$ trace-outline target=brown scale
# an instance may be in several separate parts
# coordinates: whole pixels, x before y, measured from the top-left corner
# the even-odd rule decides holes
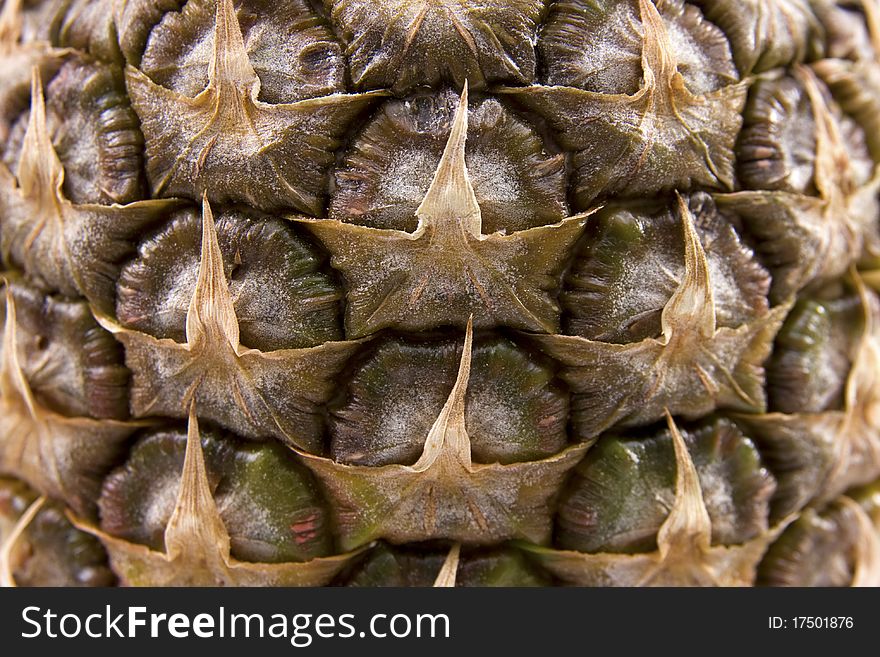
[[[591,207],[597,200],[613,196],[638,197],[666,190],[734,189],[734,139],[740,128],[747,89],[734,65],[728,42],[718,28],[706,20],[695,6],[675,1],[653,3],[649,0],[603,0],[599,2],[574,1],[557,4],[544,29],[544,61],[552,61],[541,84],[523,87],[505,87],[498,90],[546,119],[563,147],[572,151],[573,193],[578,209]],[[568,31],[577,31],[577,39],[568,35]]]
[[[320,67],[310,71],[314,58],[309,44],[299,53],[286,53],[277,61],[261,59],[260,51],[248,51],[260,35],[269,42],[279,37],[256,28],[245,37],[241,26],[253,21],[253,15],[245,12],[240,19],[232,0],[191,0],[181,13],[168,13],[150,37],[173,40],[179,30],[187,46],[197,48],[181,54],[192,59],[193,70],[185,77],[172,76],[166,80],[172,89],[151,78],[148,71],[126,67],[126,82],[131,102],[140,119],[146,145],[146,172],[153,196],[200,198],[206,191],[212,202],[242,202],[265,211],[292,208],[314,215],[322,214],[329,167],[334,163],[334,154],[352,121],[381,94],[343,94],[340,76],[330,63],[329,72]],[[142,65],[166,66],[165,60],[152,61],[149,38]],[[317,27],[310,20],[294,21],[292,27],[310,33]],[[305,57],[305,70],[289,63],[299,57]],[[275,10],[284,12],[291,4],[277,5]],[[193,44],[185,36],[203,35]],[[289,67],[295,72],[291,81],[285,73]],[[302,2],[291,6],[305,11]],[[290,43],[303,45],[299,37]],[[260,96],[265,83],[265,100]],[[297,91],[292,97],[291,84]]]
[[[446,552],[438,548],[416,546],[408,548],[380,544],[361,559],[341,580],[346,586],[363,587],[439,586],[520,587],[549,586],[552,580],[515,548],[505,547],[490,549],[465,550],[459,557],[457,546]],[[451,577],[445,577],[444,569],[448,566],[451,573]]]
[[[571,247],[579,237],[591,213],[584,213],[550,224],[510,233],[484,233],[481,208],[466,160],[469,122],[468,86],[464,86],[443,153],[426,193],[414,213],[418,221],[415,232],[358,225],[335,219],[295,218],[308,228],[330,252],[332,265],[344,277],[347,293],[345,325],[348,338],[367,336],[384,328],[417,331],[448,325],[465,326],[471,319],[477,327],[509,326],[530,331],[552,332],[558,330],[559,310],[554,294]]]
[[[880,586],[880,525],[878,511],[877,484],[850,492],[852,496],[841,497],[822,509],[807,509],[779,538],[769,549],[760,567],[757,581],[759,585],[772,586],[819,587]]]
[[[80,514],[86,516],[93,514],[102,478],[125,450],[128,438],[143,425],[117,420],[65,415],[45,406],[34,392],[22,366],[18,337],[23,331],[17,319],[16,297],[7,285],[2,349],[0,356],[0,473],[19,478],[44,495],[63,502]],[[35,369],[35,379],[39,384],[41,371]]]
[[[713,474],[711,466],[700,471],[685,439],[671,416],[667,414],[668,431],[675,464],[674,493],[664,503],[654,546],[636,531],[627,535],[627,520],[617,527],[624,532],[614,536],[614,508],[604,509],[609,515],[599,517],[604,538],[624,547],[627,543],[642,548],[630,553],[602,551],[588,552],[534,546],[524,548],[538,563],[567,584],[583,586],[742,586],[754,584],[759,563],[768,546],[783,529],[785,525],[767,526],[766,497],[772,489],[772,479],[759,468],[755,449],[728,425],[708,440],[709,453],[721,446],[726,446],[713,460],[727,463]],[[741,516],[745,523],[736,529],[737,522],[725,509],[723,501],[725,494],[736,497],[742,493],[753,513]],[[654,524],[657,511],[652,509],[649,501],[635,504]],[[587,526],[593,518],[570,513],[576,509],[569,509],[568,520]],[[722,536],[737,538],[752,536],[744,541],[727,545],[715,541]],[[636,443],[629,455],[621,454],[624,471],[628,469],[624,462],[640,451]],[[586,483],[585,492],[601,484],[601,475],[596,481]],[[710,509],[721,501],[721,515],[716,506],[714,517]],[[609,481],[612,487],[619,483],[613,477]],[[699,458],[700,445],[693,446]],[[716,536],[716,522],[721,526]],[[587,541],[596,539],[588,534]]]
[[[581,242],[566,276],[561,299],[566,312],[563,323],[565,333],[601,341],[625,344],[659,336],[662,332],[660,315],[684,277],[684,239],[680,218],[673,205],[654,202],[609,205],[597,214],[588,237]],[[709,266],[717,324],[734,329],[767,313],[770,278],[749,247],[739,238],[733,224],[720,214],[708,194],[699,193],[689,197],[688,203]]]
[[[240,327],[242,344],[265,351],[315,346],[342,338],[339,316],[342,294],[332,277],[323,271],[321,254],[298,235],[290,224],[279,219],[244,209],[230,209],[219,213],[216,222],[217,238]],[[117,285],[116,318],[125,327],[181,343],[186,342],[186,317],[196,286],[200,262],[202,233],[201,218],[197,211],[185,210],[171,216],[162,228],[139,244],[137,257],[123,267]]]
[[[356,137],[345,156],[343,166],[335,172],[336,189],[330,205],[330,218],[373,227],[413,232],[419,223],[415,213],[427,192],[448,140],[458,100],[457,94],[448,91],[438,94],[421,94],[385,103]],[[550,154],[535,130],[513,114],[497,100],[489,98],[470,103],[465,160],[482,216],[482,230],[486,235],[500,231],[510,233],[560,221],[567,217],[565,159],[561,154]]]
[[[460,89],[467,80],[475,89],[494,83],[528,83],[534,79],[536,60],[533,43],[538,24],[544,9],[544,0],[511,0],[501,3],[490,0],[390,0],[381,3],[370,0],[324,0],[325,10],[345,42],[353,81],[358,90],[390,88],[397,94],[403,94],[418,86],[437,86],[442,82],[451,82]]]
[[[708,19],[721,28],[729,40],[734,59],[742,75],[765,72],[821,56],[824,46],[822,42],[822,29],[814,14],[812,0],[692,0],[691,4],[700,7]]]
[[[97,204],[128,203],[145,198],[145,182],[143,175],[143,137],[140,132],[138,119],[129,104],[122,75],[113,68],[81,56],[69,56],[46,85],[45,94],[47,127],[55,150],[64,168],[64,194],[72,202],[78,204]],[[14,174],[18,174],[19,161],[29,121],[29,112],[25,112],[14,124],[3,152],[3,160]]]
[[[449,341],[410,342],[399,340],[387,340],[373,349],[352,375],[340,401],[330,407],[331,458],[342,463],[376,466],[415,463],[423,450],[424,442],[452,389],[461,356],[460,345]],[[568,395],[556,380],[552,369],[539,362],[509,340],[488,336],[477,341],[474,351],[471,377],[466,400],[465,423],[471,437],[471,450],[474,460],[481,463],[509,463],[547,458],[564,449],[567,443]]]
[[[58,412],[72,416],[90,416],[96,418],[124,419],[128,417],[128,371],[124,364],[121,346],[94,319],[86,303],[46,295],[31,287],[17,282],[10,285],[17,306],[19,358],[25,376],[40,403]],[[0,321],[5,321],[5,307],[0,312]]]
[[[0,580],[5,585],[28,587],[103,587],[115,585],[117,579],[107,563],[107,556],[99,541],[74,527],[69,521],[62,505],[38,497],[34,491],[15,479],[0,477],[0,527],[9,522],[9,531],[0,531]]]
[[[331,553],[333,543],[325,510],[310,474],[298,464],[290,451],[276,444],[248,445],[227,434],[203,431],[202,439],[210,485],[222,518],[230,534],[232,555],[240,559],[257,562],[304,561]],[[179,487],[186,443],[186,431],[170,429],[150,432],[139,439],[129,452],[125,463],[105,478],[99,503],[102,530],[116,537],[160,551],[164,546],[164,532],[174,510],[175,494]]]
[[[482,427],[468,426],[468,393],[471,374],[478,380],[479,368],[473,366],[473,330],[469,322],[454,386],[427,434],[417,434],[417,427],[407,428],[414,433],[405,443],[406,448],[417,441],[422,443],[421,454],[413,464],[354,465],[307,454],[302,455],[306,464],[319,478],[332,501],[339,540],[344,549],[353,549],[380,537],[396,543],[437,539],[448,539],[482,546],[514,538],[545,545],[550,539],[552,503],[565,475],[584,454],[589,444],[576,444],[540,460],[482,463],[475,461],[471,434]],[[415,387],[389,410],[391,421],[396,407],[406,408],[421,392]],[[489,425],[496,421],[488,404],[483,408],[471,404],[471,413],[480,414]],[[559,418],[553,417],[552,424],[558,425]]]
[[[555,541],[559,548],[595,553],[600,552],[639,553],[657,549],[657,534],[668,514],[674,495],[676,467],[669,430],[604,436],[578,466],[561,499]],[[713,545],[739,545],[757,538],[769,531],[769,501],[775,489],[775,480],[764,466],[753,442],[742,434],[731,421],[715,419],[681,432],[699,477],[711,524]]]
[[[755,240],[757,252],[773,276],[771,299],[775,304],[783,302],[802,289],[818,286],[843,276],[865,251],[876,252],[880,243],[877,192],[880,187],[880,173],[867,151],[862,131],[843,114],[823,83],[811,68],[799,65],[793,72],[794,81],[785,82],[774,92],[771,83],[758,89],[751,109],[763,116],[749,115],[751,126],[743,133],[742,148],[747,157],[746,178],[760,188],[715,196],[720,209],[741,218],[747,232]],[[815,155],[806,167],[793,165],[805,139],[815,143]],[[789,94],[802,94],[807,101],[793,104],[780,98],[784,86],[789,86]],[[805,134],[793,143],[781,126],[790,122]],[[765,92],[770,92],[770,103],[765,97]]]
[[[128,586],[315,586],[329,583],[358,552],[332,555],[333,545],[318,488],[289,450],[276,444],[244,445],[227,437],[218,442],[200,432],[193,404],[186,432],[160,431],[144,436],[132,451],[127,462],[106,479],[101,498],[101,525],[77,519],[77,527],[98,538],[107,550],[114,572]]]
[[[767,276],[751,261],[728,226],[726,239],[701,241],[698,227],[699,212],[712,207],[697,204],[698,212],[696,216],[683,197],[678,198],[677,218],[683,228],[684,253],[678,256],[681,275],[668,299],[661,290],[660,333],[648,322],[633,325],[647,337],[621,343],[572,335],[532,335],[528,340],[563,365],[561,376],[572,391],[572,429],[579,440],[591,440],[615,426],[641,426],[661,419],[668,411],[695,420],[719,408],[759,414],[767,408],[763,364],[771,352],[773,339],[789,309],[786,305],[768,308],[763,293]],[[733,278],[744,282],[746,288],[757,292],[758,303],[744,309],[743,321],[725,327],[722,311],[725,295],[720,293],[716,302],[715,286],[726,279],[713,269],[710,253],[715,247],[724,252],[725,244],[753,267],[751,272],[743,265]],[[609,290],[618,292],[613,265],[606,270],[598,266],[598,288],[605,284],[603,277],[610,279]],[[621,243],[626,246],[628,227],[632,241],[638,242],[638,223],[621,224]],[[656,313],[657,297],[643,302],[651,313]],[[640,293],[642,285],[637,275],[628,288]],[[653,265],[650,251],[645,250],[648,268]],[[615,329],[613,323],[601,326],[603,332]],[[633,302],[624,294],[624,305]],[[668,270],[662,274],[676,280]]]
[[[265,103],[281,104],[344,91],[345,66],[340,45],[336,41],[331,30],[313,13],[306,0],[235,0],[234,5],[248,56],[260,81],[259,99]],[[181,3],[181,9],[167,12],[149,32],[138,67],[157,84],[189,97],[195,97],[208,85],[214,42],[215,0],[189,0]],[[136,6],[129,11],[138,11],[137,3],[128,3]]]
[[[251,439],[279,438],[294,446],[314,452],[322,452],[323,422],[321,405],[331,397],[336,374],[359,346],[359,342],[320,342],[335,332],[335,294],[316,296],[318,308],[330,301],[330,314],[317,312],[306,339],[287,326],[281,326],[281,340],[307,342],[305,347],[272,349],[279,339],[278,327],[260,319],[279,310],[278,301],[263,289],[253,296],[245,284],[260,281],[260,266],[247,261],[247,239],[275,238],[289,268],[305,267],[303,283],[326,291],[327,279],[320,275],[309,277],[311,253],[284,227],[230,219],[228,236],[233,246],[224,258],[210,204],[205,197],[200,223],[191,215],[185,214],[157,240],[167,246],[152,253],[150,243],[127,272],[127,280],[134,288],[120,288],[121,311],[132,324],[150,325],[141,313],[143,303],[151,304],[137,295],[138,281],[149,281],[149,285],[169,292],[173,306],[183,305],[186,312],[159,317],[152,328],[172,333],[182,341],[159,337],[122,325],[108,315],[101,315],[100,321],[125,347],[127,365],[132,372],[131,413],[138,418],[161,416],[187,418],[192,403],[198,403],[200,415]],[[188,249],[198,248],[198,262],[176,261],[180,250],[174,242],[181,238]],[[241,286],[227,278],[227,263],[240,266]],[[253,336],[270,348],[267,352],[242,343],[242,336]],[[170,256],[175,263],[170,270],[161,265],[157,270],[169,276],[154,277],[153,262],[165,263]],[[295,301],[282,306],[302,318],[300,305]],[[261,286],[266,288],[286,280],[273,270],[269,273],[273,283]],[[238,309],[231,289],[241,292]],[[254,311],[256,315],[239,317],[239,310]],[[298,244],[300,260],[289,247]]]

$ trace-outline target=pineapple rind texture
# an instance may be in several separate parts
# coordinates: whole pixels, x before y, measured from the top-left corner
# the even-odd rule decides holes
[[[324,0],[5,0],[0,7],[0,207],[3,339],[0,348],[0,582],[6,585],[701,586],[784,585],[880,586],[880,4],[875,0]]]

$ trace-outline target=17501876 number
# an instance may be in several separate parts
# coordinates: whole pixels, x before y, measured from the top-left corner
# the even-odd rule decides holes
[[[846,616],[794,616],[789,618],[785,618],[777,616],[771,616],[768,620],[768,625],[770,629],[852,629],[854,626],[854,621],[852,617]]]

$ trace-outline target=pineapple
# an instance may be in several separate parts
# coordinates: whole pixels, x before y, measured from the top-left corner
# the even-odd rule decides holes
[[[880,585],[880,38],[878,0],[223,0],[4,0],[0,14],[0,251],[3,266],[0,365],[0,576],[8,585],[321,585],[388,586]]]

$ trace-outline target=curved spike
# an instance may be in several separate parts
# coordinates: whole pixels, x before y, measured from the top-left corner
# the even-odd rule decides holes
[[[675,334],[694,332],[705,338],[712,338],[716,330],[716,314],[708,261],[701,242],[694,226],[694,219],[684,199],[679,194],[678,201],[683,227],[685,251],[685,271],[680,285],[664,307],[661,318],[663,335],[667,345]]]
[[[859,274],[854,271],[852,277],[864,311],[864,326],[845,388],[845,408],[848,413],[861,412],[874,427],[880,428],[880,335],[878,335],[878,316],[880,316],[880,305],[875,295],[870,292]]]
[[[849,497],[841,497],[840,502],[854,514],[859,534],[856,541],[855,550],[855,570],[851,586],[855,588],[880,586],[880,535],[871,518],[861,506]]]
[[[19,43],[21,39],[23,20],[22,6],[23,0],[6,0],[0,12],[0,50],[5,49],[10,49]]]
[[[196,287],[188,311],[186,321],[186,334],[188,344],[192,345],[206,339],[215,344],[219,341],[227,341],[236,351],[240,344],[239,326],[225,273],[224,261],[220,249],[212,210],[205,192],[203,200],[201,259]]]
[[[644,78],[643,87],[647,89],[654,89],[661,83],[667,87],[671,86],[677,72],[678,63],[674,58],[668,31],[662,17],[654,3],[650,0],[639,0],[640,17],[643,28],[642,63]]]
[[[243,35],[232,0],[217,0],[216,5],[213,54],[209,65],[209,85],[221,90],[227,90],[238,95],[241,89],[254,95],[259,91],[260,81],[251,63],[245,47]]]
[[[13,551],[18,541],[24,532],[36,516],[47,500],[46,496],[41,496],[32,503],[18,520],[13,529],[5,541],[0,549],[0,587],[9,588],[17,586],[14,579],[12,561]]]
[[[840,203],[845,204],[845,198],[849,197],[854,190],[851,160],[839,126],[829,107],[825,97],[819,86],[818,78],[808,66],[798,65],[795,69],[795,75],[803,84],[812,107],[815,126],[816,151],[815,158],[815,176],[816,186],[822,198],[828,201],[835,207]]]
[[[862,6],[864,11],[872,45],[875,52],[875,59],[880,62],[880,2],[877,0],[862,0]]]
[[[427,193],[416,211],[416,216],[420,219],[419,227],[432,226],[446,229],[456,226],[477,238],[481,235],[481,212],[469,176],[465,161],[465,151],[468,127],[468,86],[466,82],[454,117],[450,134],[444,152]]]
[[[433,587],[438,588],[454,588],[456,584],[457,573],[459,565],[461,543],[455,543],[450,550],[434,582]]]
[[[19,161],[18,179],[22,192],[26,197],[38,199],[45,203],[57,205],[61,198],[61,189],[64,177],[64,170],[48,132],[46,123],[45,102],[40,71],[35,65],[32,70],[30,118],[24,138]]]
[[[165,531],[164,538],[167,557],[170,562],[180,556],[203,555],[205,559],[217,558],[219,562],[225,564],[230,554],[230,538],[216,506],[208,479],[194,402],[190,407],[185,458],[175,507]]]
[[[15,302],[11,290],[7,284],[6,293],[6,318],[3,335],[3,343],[2,362],[0,362],[0,397],[8,399],[16,398],[25,404],[32,419],[38,419],[38,412],[31,388],[26,379],[19,360],[16,335],[17,329],[17,319]]]
[[[466,334],[457,379],[444,407],[428,434],[422,455],[412,467],[416,471],[425,470],[435,463],[441,454],[454,455],[464,467],[471,468],[471,443],[465,427],[465,400],[471,368],[473,336],[473,317],[467,323]]]
[[[711,544],[711,521],[704,501],[699,477],[686,445],[671,415],[667,409],[666,416],[674,447],[677,471],[675,498],[672,509],[658,532],[657,540],[660,556],[664,559],[668,554],[682,550],[689,551],[695,549],[702,553],[708,552]]]
[[[845,408],[846,418],[843,429],[838,432],[834,446],[837,453],[836,464],[828,475],[829,480],[833,481],[845,474],[853,451],[859,442],[869,451],[866,455],[880,468],[880,441],[864,437],[875,435],[880,426],[880,337],[878,323],[880,315],[880,305],[875,295],[870,292],[858,273],[853,271],[852,277],[864,311],[864,326],[845,388]],[[861,429],[850,428],[853,422],[864,422],[867,426]]]

